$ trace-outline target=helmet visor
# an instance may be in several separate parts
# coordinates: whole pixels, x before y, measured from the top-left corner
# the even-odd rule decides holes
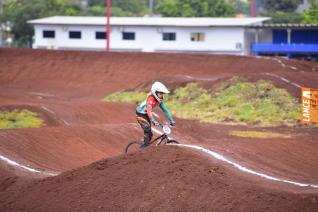
[[[164,93],[162,92],[156,92],[157,97],[161,99],[163,99],[163,97]]]

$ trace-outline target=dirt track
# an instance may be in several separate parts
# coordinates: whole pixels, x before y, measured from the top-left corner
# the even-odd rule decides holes
[[[242,75],[252,80],[263,79],[270,79],[278,86],[288,89],[294,96],[299,97],[300,89],[296,86],[318,87],[318,64],[311,63],[248,57],[163,54],[74,52],[19,50],[0,49],[0,107],[25,106],[40,113],[47,121],[47,126],[40,129],[0,130],[0,154],[18,162],[40,170],[51,171],[57,173],[74,169],[59,176],[34,182],[34,178],[43,177],[35,174],[26,173],[1,162],[0,187],[0,207],[7,211],[26,209],[34,211],[52,210],[69,211],[70,207],[79,210],[99,209],[110,210],[184,210],[196,211],[200,210],[243,211],[255,209],[259,211],[311,211],[318,210],[318,189],[301,188],[267,180],[241,172],[228,165],[192,151],[169,147],[154,149],[127,158],[122,156],[109,159],[111,165],[104,166],[105,160],[86,167],[81,167],[99,160],[121,155],[123,147],[132,138],[141,138],[141,131],[136,124],[134,114],[134,105],[101,102],[100,99],[106,94],[121,90],[147,87],[154,80],[160,80],[172,88],[189,81],[197,81],[208,87],[212,87],[217,81],[233,76]],[[317,128],[289,127],[259,129],[252,126],[230,126],[203,124],[194,121],[177,119],[177,125],[173,136],[184,143],[195,144],[215,151],[245,166],[257,171],[285,179],[307,183],[318,184],[318,132]],[[264,130],[288,134],[292,138],[276,139],[243,139],[228,135],[230,130]],[[203,174],[210,168],[217,168],[216,175]],[[147,184],[142,186],[136,182],[146,176]],[[96,170],[100,162],[105,172]],[[129,201],[133,194],[133,200],[130,204],[121,204]],[[159,192],[162,185],[169,189]],[[181,203],[178,198],[179,194],[183,197]],[[127,177],[136,179],[128,182]],[[165,199],[168,193],[172,199]],[[172,163],[179,158],[181,162]]]

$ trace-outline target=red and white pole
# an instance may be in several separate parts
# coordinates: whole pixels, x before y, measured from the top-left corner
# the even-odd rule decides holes
[[[106,51],[109,52],[110,50],[110,24],[111,8],[111,0],[106,0],[106,9],[107,7],[106,12],[107,21],[106,28]]]
[[[254,17],[255,17],[256,13],[255,15],[255,0],[251,0],[251,16]]]

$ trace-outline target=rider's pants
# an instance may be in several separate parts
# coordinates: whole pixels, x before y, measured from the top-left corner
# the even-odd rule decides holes
[[[137,122],[139,123],[144,132],[144,146],[147,146],[150,142],[152,138],[153,134],[151,128],[151,122],[147,114],[137,113],[136,114]]]

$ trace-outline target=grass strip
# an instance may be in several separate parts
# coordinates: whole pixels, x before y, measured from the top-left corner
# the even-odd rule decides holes
[[[20,110],[16,109],[17,110],[9,111],[0,111],[0,129],[22,128],[38,128],[44,126],[44,121],[40,118],[39,118],[38,114],[25,109]]]

